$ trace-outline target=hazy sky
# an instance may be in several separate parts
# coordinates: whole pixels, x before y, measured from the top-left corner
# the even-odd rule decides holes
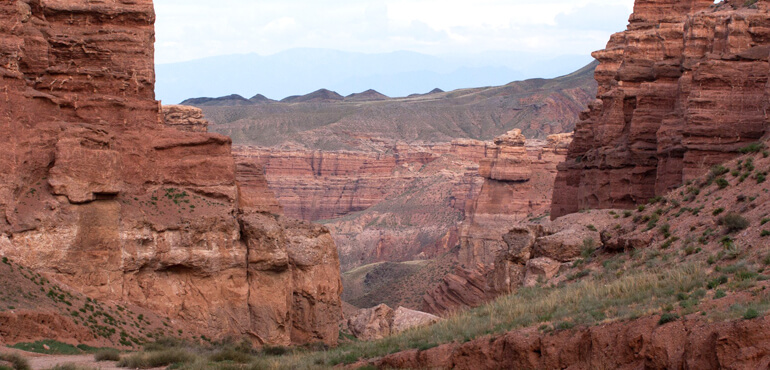
[[[514,50],[540,53],[549,55],[582,54],[603,48],[611,34],[624,29],[633,6],[633,0],[344,0],[155,0],[157,16],[156,63],[167,63],[220,55],[251,53],[266,55],[297,47],[325,48],[369,53],[407,50],[430,54],[463,54],[494,50]]]

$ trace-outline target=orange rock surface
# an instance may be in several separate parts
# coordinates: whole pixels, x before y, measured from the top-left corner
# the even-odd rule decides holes
[[[339,264],[332,239],[324,228],[277,218],[271,214],[277,204],[260,200],[269,198],[264,180],[253,176],[238,178],[229,138],[221,135],[181,131],[164,126],[158,102],[154,98],[153,42],[155,17],[151,0],[94,2],[84,0],[62,1],[10,1],[0,2],[0,131],[10,134],[0,136],[0,241],[0,253],[56,279],[94,298],[132,303],[189,324],[190,329],[206,336],[248,335],[257,343],[284,344],[318,341],[336,344],[340,302]]]
[[[768,17],[770,10],[765,2],[725,1],[715,5],[711,0],[684,1],[668,0],[643,1],[638,0],[627,30],[612,36],[606,48],[593,54],[600,62],[595,73],[599,86],[597,98],[581,116],[566,163],[560,165],[554,193],[552,218],[590,208],[629,207],[666,192],[703,173],[712,166],[734,157],[738,149],[761,138],[767,130],[768,91],[770,36]]]

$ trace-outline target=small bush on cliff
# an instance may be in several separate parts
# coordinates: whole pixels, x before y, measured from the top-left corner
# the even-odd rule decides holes
[[[679,316],[675,314],[671,313],[664,313],[659,320],[658,324],[661,325],[678,320]]]
[[[744,313],[743,318],[747,320],[754,319],[758,317],[759,317],[759,312],[754,308],[750,308]]]
[[[757,153],[761,151],[765,148],[764,144],[760,142],[756,142],[749,145],[740,149],[739,150],[740,153],[745,154],[753,153]],[[757,2],[757,0],[749,0],[746,2],[747,6],[753,4]]]
[[[581,252],[581,257],[586,258],[587,258],[591,257],[594,253],[596,249],[595,244],[595,242],[593,238],[587,238],[583,240],[583,244]]]
[[[727,232],[731,233],[743,230],[750,226],[750,222],[744,217],[738,214],[734,213],[729,213],[719,219],[719,224],[725,226],[727,230]]]
[[[716,182],[717,186],[721,189],[724,189],[728,187],[729,186],[729,182],[725,179],[724,178],[720,178],[716,180]]]

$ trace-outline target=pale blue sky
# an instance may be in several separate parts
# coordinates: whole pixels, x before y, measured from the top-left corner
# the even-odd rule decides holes
[[[157,17],[156,63],[169,63],[220,55],[252,53],[267,55],[294,48],[322,48],[369,53],[409,50],[427,54],[464,54],[488,51],[526,51],[551,56],[588,53],[603,48],[611,34],[624,29],[633,6],[632,0],[342,0],[155,0]]]

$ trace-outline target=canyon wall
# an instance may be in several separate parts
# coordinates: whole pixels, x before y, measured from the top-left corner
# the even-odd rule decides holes
[[[477,175],[478,161],[485,156],[491,143],[471,140],[429,146],[385,145],[376,152],[326,152],[303,150],[285,150],[251,147],[234,147],[238,168],[250,166],[264,170],[270,189],[274,191],[286,216],[321,222],[331,230],[339,250],[343,271],[366,264],[385,261],[403,261],[432,258],[446,252],[457,245],[459,236],[458,223],[462,221],[467,201],[477,194],[483,180]]]
[[[546,141],[527,141],[518,128],[495,139],[486,157],[480,160],[479,173],[484,180],[479,192],[467,205],[465,217],[460,229],[460,243],[458,251],[458,267],[455,272],[444,277],[438,285],[424,295],[421,310],[436,314],[445,315],[464,308],[478,306],[502,294],[508,293],[524,284],[526,273],[539,269],[535,265],[543,260],[529,262],[532,253],[520,251],[532,247],[537,239],[556,232],[545,232],[542,227],[537,228],[521,227],[529,221],[543,220],[551,206],[550,198],[558,164],[563,161],[572,138],[571,134],[550,135]]]
[[[337,252],[326,228],[285,219],[271,214],[279,209],[262,179],[236,167],[229,137],[203,133],[200,117],[188,116],[187,123],[169,122],[172,127],[186,126],[186,132],[166,126],[154,93],[154,13],[151,0],[93,2],[89,1],[16,0],[0,3],[0,129],[7,134],[0,137],[0,254],[44,273],[96,299],[130,302],[188,324],[191,331],[209,336],[248,335],[255,343],[284,344],[318,341],[336,344],[340,288]]]
[[[711,0],[686,1],[668,0],[640,1],[636,5],[627,30],[612,36],[606,48],[593,54],[600,64],[594,73],[599,86],[597,98],[581,116],[566,162],[559,167],[551,216],[555,217],[589,208],[630,207],[666,192],[703,173],[710,167],[735,156],[738,149],[761,138],[767,130],[769,55],[768,5],[764,2],[725,1],[715,5]]]
[[[550,208],[550,199],[557,164],[564,160],[571,134],[551,135],[547,140],[527,140],[517,129],[490,142],[462,138],[449,143],[413,145],[378,142],[376,152],[327,152],[304,150],[288,150],[241,146],[233,147],[239,168],[246,166],[263,169],[270,188],[274,191],[286,215],[310,221],[320,220],[331,229],[340,253],[343,272],[367,263],[434,258],[460,245],[461,264],[471,268],[479,264],[493,264],[496,253],[505,246],[502,237],[516,221],[544,215]]]
[[[495,148],[488,157],[480,161],[479,173],[485,180],[478,196],[469,204],[461,233],[460,263],[467,268],[473,268],[480,264],[485,265],[493,264],[498,252],[506,247],[503,237],[513,225],[528,218],[537,218],[545,215],[550,208],[553,185],[557,170],[556,166],[564,160],[567,147],[571,140],[571,134],[548,136],[548,143],[538,142],[527,142],[520,130],[514,130],[495,139]]]

